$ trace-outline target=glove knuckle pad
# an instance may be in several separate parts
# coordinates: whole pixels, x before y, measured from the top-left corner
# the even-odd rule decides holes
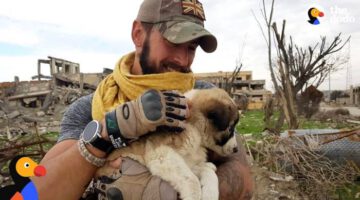
[[[145,115],[148,120],[155,121],[159,120],[162,116],[162,110],[163,106],[161,102],[161,97],[159,93],[155,90],[150,90],[146,92],[141,96],[141,103],[143,107],[143,110]]]

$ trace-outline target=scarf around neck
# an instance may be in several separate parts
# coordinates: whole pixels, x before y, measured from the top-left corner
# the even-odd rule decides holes
[[[122,57],[117,63],[113,72],[100,82],[94,94],[92,102],[92,118],[98,120],[104,119],[105,113],[117,108],[116,107],[120,104],[137,98],[148,89],[165,90],[177,90],[182,93],[192,89],[195,83],[195,79],[193,73],[168,72],[157,74],[137,75],[133,75],[129,72],[134,63],[135,55],[135,51]]]

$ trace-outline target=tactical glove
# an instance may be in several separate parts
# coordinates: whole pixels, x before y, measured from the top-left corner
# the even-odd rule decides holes
[[[113,111],[106,114],[106,121],[109,137],[116,149],[117,148],[126,145],[126,140],[135,139],[149,132],[155,131],[157,127],[183,128],[184,126],[183,120],[185,120],[188,111],[185,97],[180,95],[175,91],[159,91],[152,89],[147,91],[135,100],[123,104],[119,106]]]

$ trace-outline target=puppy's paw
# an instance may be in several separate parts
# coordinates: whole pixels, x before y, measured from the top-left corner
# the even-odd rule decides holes
[[[208,162],[204,164],[202,171],[201,183],[202,185],[202,200],[217,200],[219,197],[219,189],[218,180],[217,176],[215,172],[216,171],[216,167],[213,163],[209,162]]]
[[[203,187],[202,190],[202,198],[200,199],[205,200],[218,200],[219,198],[219,192],[218,188],[207,187]]]
[[[217,168],[216,167],[213,163],[209,162],[206,162],[205,165],[205,167],[212,169],[214,171],[216,171]]]
[[[201,200],[201,193],[194,193],[188,196],[186,196],[183,198],[180,199],[187,200]]]
[[[183,197],[183,198],[180,199],[187,200],[201,200],[201,196],[202,196],[201,192],[195,192],[193,193]]]
[[[188,183],[182,186],[184,187],[181,188],[180,195],[181,199],[186,200],[200,200],[202,195],[202,191],[201,186],[199,181],[188,181]]]

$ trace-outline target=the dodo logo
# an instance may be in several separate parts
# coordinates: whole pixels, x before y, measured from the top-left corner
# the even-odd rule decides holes
[[[313,25],[317,25],[320,24],[320,20],[319,22],[318,17],[323,17],[324,15],[324,13],[320,11],[316,8],[313,7],[308,10],[308,15],[310,19],[309,18],[308,22]]]
[[[0,189],[0,200],[24,200],[28,199],[33,200],[38,200],[38,194],[35,186],[33,182],[28,178],[34,176],[43,176],[47,173],[44,167],[38,164],[28,157],[21,156],[17,156],[11,160],[9,167],[10,174],[12,179],[15,184],[6,186]]]

